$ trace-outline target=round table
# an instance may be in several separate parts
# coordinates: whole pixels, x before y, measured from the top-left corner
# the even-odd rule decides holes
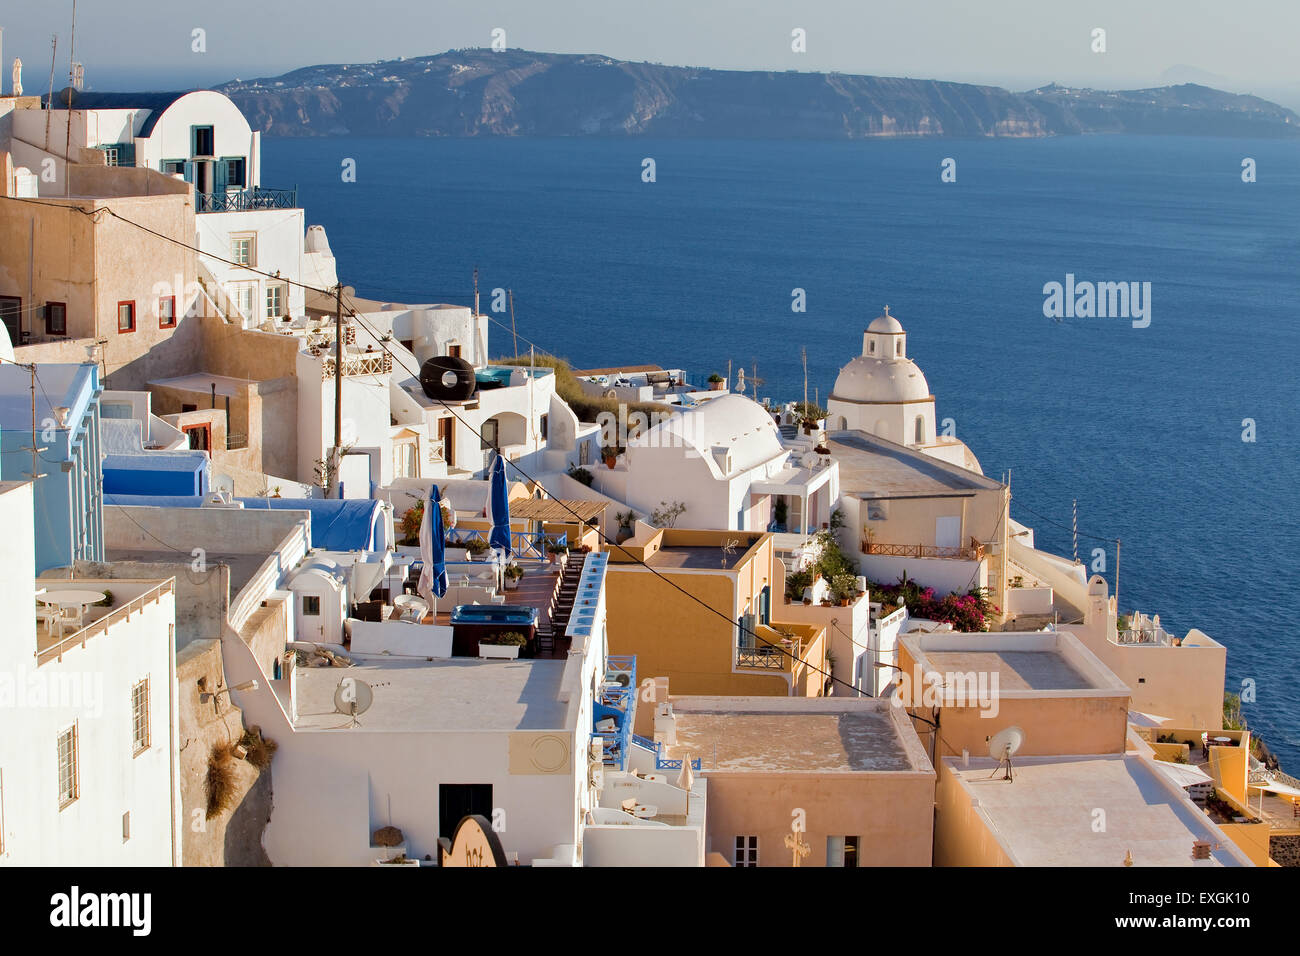
[[[102,592],[79,589],[66,588],[46,591],[36,596],[39,602],[48,606],[56,606],[60,608],[60,615],[53,621],[47,621],[47,632],[53,630],[52,625],[56,623],[61,636],[64,623],[62,611],[67,608],[78,608],[78,619],[76,623],[80,625],[80,616],[84,607],[100,603],[106,599],[106,594]]]
[[[1220,746],[1229,746],[1233,745],[1232,739],[1227,737],[1220,736],[1211,738],[1210,743]]]

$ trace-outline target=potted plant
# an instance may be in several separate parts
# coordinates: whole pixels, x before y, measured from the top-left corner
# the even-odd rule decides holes
[[[600,451],[601,457],[608,469],[613,469],[616,465],[618,456],[623,453],[624,449],[618,446],[603,446]]]
[[[588,469],[572,464],[568,470],[568,475],[577,481],[588,487],[592,487],[594,480],[594,475]]]
[[[804,570],[787,574],[786,583],[785,598],[787,603],[799,600],[804,600],[803,596],[805,591],[813,583],[813,577],[810,571]],[[805,604],[811,601],[804,601]]]
[[[526,645],[527,639],[521,632],[508,631],[489,635],[480,639],[478,647],[479,657],[485,659],[505,659],[512,660],[518,658],[521,648]]]
[[[615,517],[618,522],[618,532],[616,536],[616,541],[620,544],[635,536],[634,527],[636,519],[636,515],[634,511],[630,509],[626,511],[616,513]]]
[[[505,589],[510,590],[517,589],[519,581],[524,574],[523,568],[516,564],[510,564],[504,569]]]
[[[557,541],[553,541],[547,545],[548,559],[550,564],[555,564],[561,554],[566,554],[568,550],[567,545],[562,544]]]
[[[856,578],[853,574],[836,574],[831,581],[832,592],[833,598],[839,602],[841,606],[848,606],[857,595]]]
[[[472,538],[464,544],[470,560],[477,560],[488,551],[488,545],[482,540],[478,538]]]
[[[725,381],[721,375],[715,372],[710,375],[707,380],[709,385],[709,390],[723,390],[725,385]]]

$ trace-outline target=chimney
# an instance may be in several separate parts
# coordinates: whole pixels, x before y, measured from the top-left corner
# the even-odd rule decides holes
[[[1196,860],[1209,860],[1212,848],[1212,844],[1206,841],[1197,840],[1193,842],[1191,859]]]

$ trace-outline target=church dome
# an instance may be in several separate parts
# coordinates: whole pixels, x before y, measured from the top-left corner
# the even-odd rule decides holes
[[[886,313],[874,319],[867,328],[867,331],[873,333],[883,333],[894,334],[903,333],[904,330],[900,322],[886,311]]]
[[[930,397],[928,382],[919,368],[909,359],[890,361],[859,355],[849,362],[841,371],[836,381],[831,399],[859,403],[900,403],[926,400]],[[888,317],[882,317],[875,322],[883,321]],[[888,321],[898,323],[889,316]]]

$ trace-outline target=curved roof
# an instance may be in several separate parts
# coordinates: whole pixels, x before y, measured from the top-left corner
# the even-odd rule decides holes
[[[844,367],[836,380],[831,400],[861,403],[900,403],[926,400],[931,397],[927,380],[917,365],[909,359],[883,360],[866,356],[857,356]]]
[[[783,453],[777,426],[771,414],[755,401],[737,394],[729,394],[679,412],[629,443],[629,449],[684,446],[694,449],[720,473],[713,455],[714,448],[726,448],[731,454],[733,471],[751,468]]]
[[[894,317],[886,313],[874,319],[867,328],[867,332],[902,334],[904,330],[899,321]]]
[[[176,100],[199,90],[188,90],[160,93],[139,93],[75,91],[72,100],[72,109],[105,109],[150,110],[149,114],[138,136],[142,138],[148,138],[162,115]],[[67,109],[67,87],[54,94],[53,109]],[[42,98],[42,106],[47,106],[50,98],[48,94]]]

